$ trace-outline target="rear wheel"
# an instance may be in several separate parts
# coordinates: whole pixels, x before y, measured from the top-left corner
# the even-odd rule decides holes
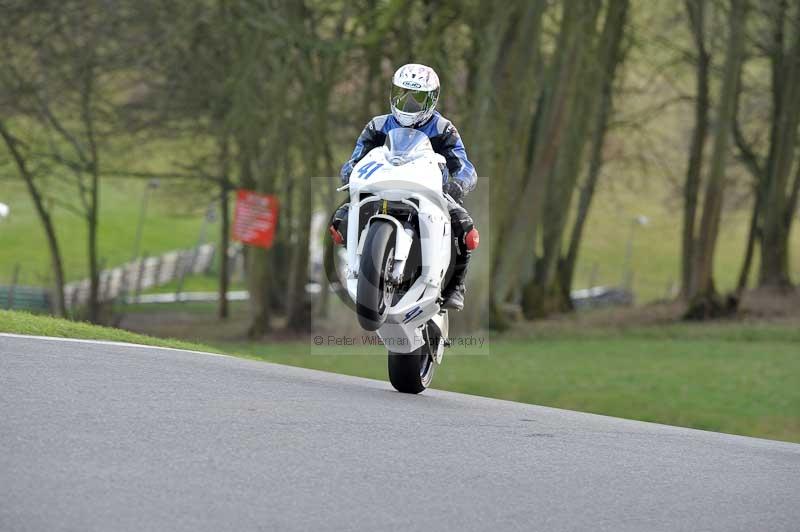
[[[391,223],[380,220],[376,220],[371,223],[365,240],[360,262],[360,268],[357,289],[357,299],[356,303],[358,319],[362,328],[369,331],[376,331],[384,322],[394,294],[394,287],[390,280],[390,275],[393,266],[394,248],[394,227]]]
[[[416,394],[425,390],[431,383],[435,370],[436,365],[426,345],[410,353],[396,353],[389,351],[388,356],[388,371],[391,384],[399,392]]]
[[[430,386],[437,364],[435,358],[441,342],[441,332],[432,322],[428,322],[424,331],[425,337],[425,344],[411,353],[402,353],[388,352],[388,370],[390,381],[395,389],[400,392],[418,394]]]

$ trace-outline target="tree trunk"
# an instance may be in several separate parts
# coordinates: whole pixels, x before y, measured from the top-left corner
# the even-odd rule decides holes
[[[229,308],[227,295],[229,283],[229,262],[228,253],[230,238],[229,196],[230,186],[230,140],[227,133],[222,133],[223,137],[220,141],[219,163],[220,173],[219,179],[220,207],[220,247],[219,251],[220,263],[218,285],[218,317],[225,320],[229,314]]]
[[[736,289],[737,297],[740,297],[746,288],[750,275],[755,248],[756,241],[758,234],[758,221],[760,214],[761,192],[758,182],[754,188],[754,203],[749,226],[744,258],[738,279]]]
[[[700,189],[704,147],[708,132],[709,94],[709,84],[710,56],[705,47],[705,12],[706,2],[702,0],[685,0],[693,37],[697,51],[695,113],[695,123],[690,145],[689,160],[684,188],[684,204],[682,234],[681,277],[681,296],[686,299],[693,291],[692,283],[695,252],[695,227],[699,189]]]
[[[780,113],[776,118],[773,155],[770,162],[766,189],[765,204],[770,206],[764,211],[763,224],[763,240],[761,248],[761,262],[759,276],[759,285],[782,288],[791,286],[789,275],[789,234],[794,215],[793,208],[794,186],[790,184],[790,176],[794,162],[798,135],[798,124],[800,120],[800,34],[796,34],[791,50],[786,55],[782,70],[780,87],[775,89],[779,91]],[[796,14],[794,22],[800,24],[800,14]]]
[[[95,97],[95,78],[97,74],[95,60],[95,50],[92,49],[81,74],[82,89],[80,93],[80,113],[83,130],[86,140],[87,154],[84,161],[87,168],[83,170],[89,174],[89,200],[85,203],[88,240],[88,248],[90,291],[88,305],[88,317],[90,322],[99,323],[101,318],[100,283],[101,266],[99,262],[98,247],[99,206],[100,170],[100,161],[95,132],[95,118],[93,104]],[[78,181],[82,180],[82,176],[78,175]]]
[[[529,118],[529,133],[523,156],[525,163],[519,170],[524,174],[516,186],[510,186],[501,198],[509,215],[505,223],[497,229],[501,236],[495,244],[492,278],[493,306],[498,307],[505,303],[509,294],[518,293],[529,282],[535,262],[537,236],[539,232],[547,177],[555,166],[559,148],[564,136],[564,127],[567,116],[569,85],[574,68],[576,30],[581,27],[579,22],[583,14],[577,4],[565,10],[562,16],[555,56],[547,69],[535,110]]]
[[[251,323],[248,329],[248,337],[257,341],[272,329],[271,322],[272,315],[271,292],[271,263],[268,251],[262,248],[250,247],[247,254],[248,268],[248,286],[250,295]]]
[[[744,46],[744,32],[746,5],[746,0],[731,0],[731,9],[729,15],[729,26],[728,45],[724,69],[723,82],[714,133],[714,143],[708,182],[706,187],[701,222],[694,257],[690,297],[690,306],[686,316],[692,318],[710,318],[731,310],[728,305],[720,303],[713,280],[713,262],[719,228],[724,189],[725,166],[728,153],[729,143],[736,107],[736,103]]]
[[[764,212],[769,185],[774,173],[778,143],[781,134],[780,125],[784,113],[783,108],[788,102],[783,101],[784,83],[787,74],[786,55],[784,50],[785,38],[786,14],[788,5],[786,0],[772,0],[766,8],[772,31],[767,49],[771,70],[770,88],[771,106],[769,146],[764,163],[761,163],[752,146],[748,144],[737,120],[734,129],[734,135],[741,159],[755,179],[754,190],[755,196],[749,228],[745,254],[737,285],[737,294],[741,295],[748,283],[756,244],[760,242],[763,247],[763,227],[766,216]],[[786,220],[784,225],[791,225],[791,220]]]
[[[229,263],[228,250],[230,242],[229,192],[230,188],[226,178],[224,178],[220,186],[220,264],[218,288],[218,317],[225,320],[229,315],[229,304],[227,295],[229,286]]]
[[[505,325],[504,314],[497,308],[500,303],[496,285],[491,282],[492,272],[505,257],[500,252],[506,232],[503,228],[513,211],[499,207],[507,202],[508,191],[522,181],[524,156],[509,157],[507,150],[498,150],[499,139],[516,138],[520,152],[526,144],[530,118],[530,106],[524,105],[534,90],[541,22],[546,5],[541,2],[524,4],[518,1],[508,3],[503,10],[492,9],[493,5],[490,0],[483,0],[476,5],[471,17],[472,39],[468,60],[467,103],[471,111],[462,132],[470,148],[470,156],[476,164],[479,177],[478,187],[467,200],[471,213],[490,246],[485,245],[473,256],[470,277],[470,302],[465,309],[464,325],[475,329],[488,316],[491,327],[501,328]],[[489,299],[489,309],[480,303]],[[521,7],[528,9],[522,13]]]
[[[608,124],[608,119],[613,107],[613,88],[617,67],[621,60],[621,47],[629,4],[628,0],[618,0],[610,3],[607,24],[601,44],[601,56],[602,74],[600,102],[592,134],[591,151],[587,178],[581,190],[576,218],[571,233],[566,257],[559,266],[562,290],[571,306],[570,294],[572,289],[576,264],[584,226],[588,216],[593,196],[603,163],[603,150]]]
[[[311,213],[309,208],[311,201],[311,197],[304,197],[301,202],[306,205],[300,208],[300,216],[298,220],[297,237],[292,250],[293,259],[291,265],[293,272],[291,288],[289,294],[287,318],[287,327],[291,330],[297,332],[307,332],[311,330],[312,320],[309,298],[306,289],[308,282],[309,260],[309,240]]]
[[[551,313],[571,310],[571,302],[560,271],[562,248],[570,208],[583,161],[591,120],[602,97],[602,91],[597,91],[595,87],[602,82],[606,65],[596,57],[605,55],[614,33],[614,26],[619,20],[615,13],[609,12],[606,18],[600,43],[595,44],[597,19],[600,13],[599,3],[590,3],[578,8],[574,25],[564,29],[569,32],[564,54],[556,61],[560,86],[556,100],[563,99],[559,113],[552,116],[559,124],[558,142],[553,145],[552,163],[542,168],[543,199],[541,219],[541,257],[530,268],[532,275],[524,286],[523,313],[527,319],[539,318]],[[616,1],[612,6],[615,10],[623,5]]]
[[[100,285],[100,268],[98,252],[97,231],[98,231],[99,187],[99,177],[96,167],[92,172],[90,179],[91,183],[90,196],[90,205],[86,217],[88,237],[88,250],[89,268],[90,290],[88,304],[88,320],[92,323],[99,323],[101,316]]]
[[[297,190],[297,213],[294,224],[295,228],[293,243],[291,250],[290,277],[287,306],[287,329],[297,332],[309,332],[312,328],[312,318],[310,299],[306,289],[309,279],[309,257],[310,229],[314,196],[309,177],[301,177],[299,186]],[[312,176],[317,174],[318,166],[315,157],[310,157],[310,164],[307,169]]]
[[[0,120],[0,134],[3,138],[5,143],[15,162],[20,176],[23,180],[34,204],[35,209],[46,235],[54,279],[53,291],[54,295],[53,310],[58,317],[66,317],[66,305],[64,291],[64,283],[65,279],[61,254],[59,245],[53,222],[49,212],[45,206],[42,194],[36,186],[33,175],[28,168],[27,163],[21,151],[17,141],[6,128],[4,123]]]

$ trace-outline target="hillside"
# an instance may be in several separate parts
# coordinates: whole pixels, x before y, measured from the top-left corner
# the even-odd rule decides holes
[[[634,187],[623,179],[601,180],[582,245],[575,286],[584,288],[593,280],[596,284],[613,285],[622,283],[626,250],[633,218],[644,215],[649,220],[646,226],[637,226],[634,231],[632,262],[634,272],[633,287],[639,303],[665,298],[671,285],[678,280],[678,251],[680,247],[680,213],[670,192],[661,180],[634,179]],[[49,262],[44,235],[26,192],[19,181],[7,179],[0,194],[0,201],[11,205],[12,213],[0,226],[0,283],[9,281],[15,263],[21,266],[20,283],[42,285],[47,277]],[[167,189],[159,188],[151,193],[140,249],[152,254],[172,249],[191,247],[196,243],[202,226],[205,206],[199,200],[178,198]],[[107,265],[115,265],[131,259],[145,181],[139,180],[108,179],[103,185],[101,206],[100,251]],[[720,290],[728,290],[733,287],[740,268],[748,221],[747,207],[725,211],[716,261],[716,272]],[[57,209],[55,218],[62,245],[68,280],[86,277],[86,238],[82,219],[62,209]],[[792,270],[795,280],[800,279],[800,252],[792,255]],[[217,239],[217,223],[211,223],[207,230],[208,239]],[[793,231],[794,249],[800,249],[800,232]]]

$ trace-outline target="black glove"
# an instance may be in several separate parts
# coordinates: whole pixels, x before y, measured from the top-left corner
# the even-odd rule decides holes
[[[453,181],[451,180],[446,183],[443,189],[444,193],[445,193],[452,197],[455,201],[459,203],[463,200],[464,194],[463,188],[461,186],[457,181]]]

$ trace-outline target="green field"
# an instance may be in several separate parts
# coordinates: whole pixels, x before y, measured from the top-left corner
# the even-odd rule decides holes
[[[712,326],[677,325],[620,331],[609,329],[584,330],[577,335],[553,331],[510,339],[492,339],[488,355],[448,354],[434,382],[436,388],[478,395],[702,429],[800,442],[800,330],[794,325],[732,323]],[[303,367],[386,380],[386,354],[379,348],[360,350],[345,347],[327,352],[303,341],[273,343],[219,342],[189,344],[138,335],[132,333],[17,313],[0,311],[0,332],[110,339],[194,349],[203,349]],[[193,305],[195,313],[202,307]]]
[[[586,287],[593,280],[596,284],[616,285],[622,282],[623,268],[632,219],[643,214],[651,221],[645,226],[636,228],[633,243],[634,290],[639,302],[663,298],[678,279],[678,261],[680,241],[680,215],[670,199],[672,194],[655,180],[634,189],[612,180],[600,183],[583,242],[576,274],[575,288]],[[21,284],[42,285],[48,280],[49,260],[44,235],[24,187],[15,179],[5,178],[0,189],[0,201],[11,205],[12,213],[0,226],[0,284],[8,281],[16,264],[21,266]],[[153,191],[149,205],[140,249],[151,254],[196,245],[202,224],[202,216],[206,206],[199,198],[178,197],[163,187]],[[102,188],[99,250],[106,265],[116,265],[131,259],[142,194],[145,186],[144,180],[108,179]],[[722,290],[732,289],[740,267],[748,220],[747,206],[725,212],[715,265],[718,285]],[[87,277],[85,226],[80,218],[62,209],[56,209],[55,218],[69,281]],[[213,280],[190,281],[186,289],[213,290]],[[791,258],[794,280],[800,280],[800,253],[795,252]],[[793,250],[800,249],[800,231],[793,230]],[[208,226],[208,239],[217,240],[217,224]]]
[[[49,277],[50,263],[44,233],[27,192],[19,180],[6,178],[0,183],[0,201],[9,205],[12,210],[10,216],[0,223],[0,285],[8,281],[16,264],[20,267],[20,284],[44,285]],[[102,187],[99,235],[99,255],[107,266],[114,266],[131,260],[142,197],[147,182],[141,180],[112,179],[105,182]],[[178,200],[160,187],[151,194],[142,234],[140,251],[151,255],[175,249],[193,247],[197,242],[206,205],[192,200]],[[64,260],[65,272],[69,281],[88,277],[86,228],[83,220],[76,215],[63,209],[56,208],[54,220]],[[215,226],[211,226],[208,233],[209,237],[216,239]]]
[[[632,266],[634,271],[633,286],[638,303],[665,298],[671,286],[679,284],[681,219],[680,203],[661,181],[642,182],[633,187],[612,179],[601,181],[586,228],[581,248],[575,282],[577,288],[588,286],[593,267],[597,265],[597,284],[614,285],[621,283],[626,250],[633,218],[642,214],[650,219],[648,225],[636,227],[633,240]],[[749,205],[738,208],[729,207],[724,211],[715,259],[715,278],[719,291],[729,291],[735,288],[743,258],[749,221]],[[794,282],[800,282],[800,231],[794,223],[792,234],[791,271]],[[758,265],[757,253],[751,272],[751,282],[755,281]]]

